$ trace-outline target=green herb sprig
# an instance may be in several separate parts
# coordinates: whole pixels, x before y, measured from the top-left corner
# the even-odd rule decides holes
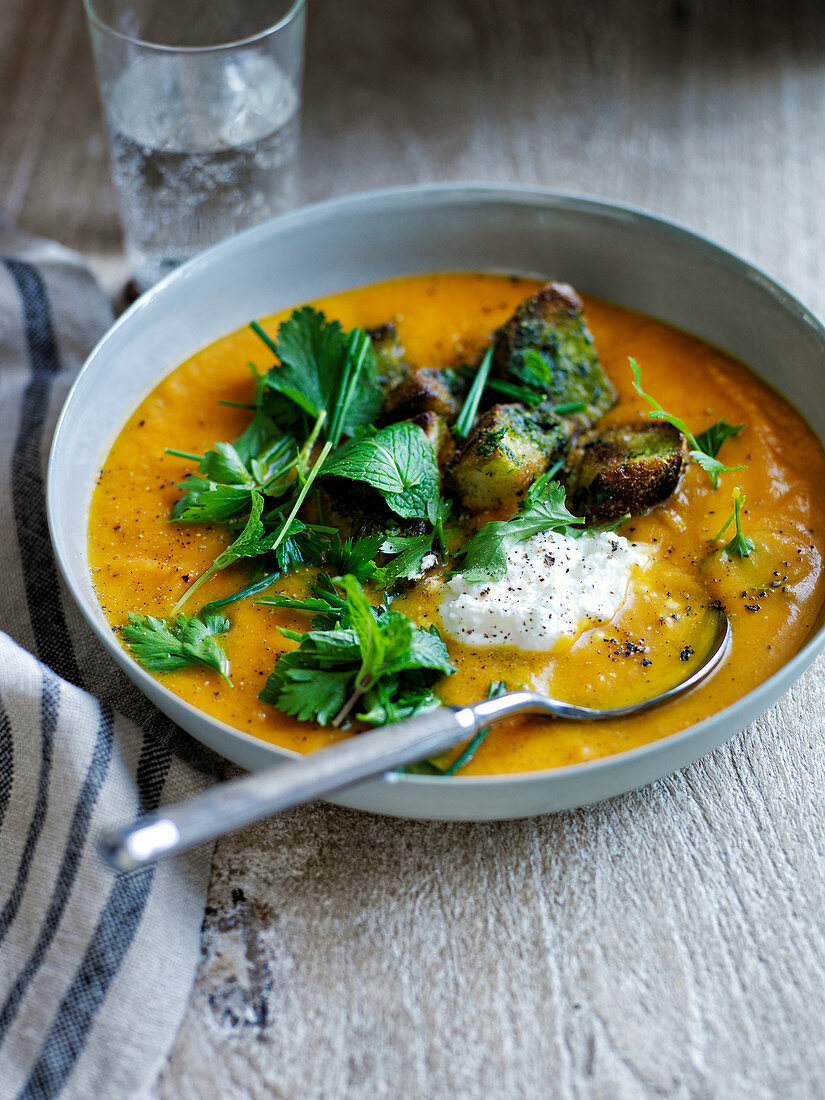
[[[485,353],[473,378],[471,386],[456,422],[453,427],[453,434],[460,440],[464,440],[469,434],[476,417],[484,389],[487,383],[493,360],[493,348],[491,345]]]
[[[325,475],[334,475],[367,483],[380,493],[391,510],[403,518],[427,518],[432,504],[439,496],[439,472],[434,449],[421,428],[407,421],[402,421],[349,441],[334,453],[324,471]]]
[[[723,442],[728,438],[741,432],[746,425],[731,426],[724,419],[708,428],[697,437],[692,434],[683,420],[676,416],[666,412],[656,399],[645,392],[641,385],[641,374],[639,366],[635,359],[631,358],[629,360],[634,379],[634,389],[651,407],[653,411],[647,414],[650,418],[666,420],[685,435],[691,448],[689,454],[708,474],[714,489],[718,487],[721,474],[742,469],[745,466],[728,466],[718,460],[716,456]]]
[[[748,557],[756,548],[754,541],[743,533],[741,519],[741,511],[746,499],[737,487],[733,493],[733,511],[720,530],[714,537],[714,541],[720,540],[730,527],[731,523],[735,523],[735,533],[732,539],[721,549],[731,556]]]
[[[444,644],[435,628],[417,628],[405,614],[387,609],[374,609],[368,602],[358,581],[350,574],[341,579],[346,607],[326,628],[297,633],[283,629],[282,634],[299,642],[298,648],[279,657],[259,698],[302,720],[314,720],[323,725],[342,726],[354,718],[374,724],[390,723],[440,705],[431,688],[438,679],[455,671]]]
[[[507,555],[512,547],[538,533],[549,530],[561,532],[572,531],[584,524],[584,519],[572,515],[566,506],[564,487],[545,474],[535,482],[528,492],[516,516],[509,520],[487,522],[457,554],[464,559],[459,571],[468,582],[503,579],[507,569]]]
[[[165,619],[153,616],[130,613],[129,622],[120,628],[121,632],[134,656],[147,670],[155,672],[169,672],[200,664],[216,670],[230,685],[228,659],[214,635],[226,633],[230,626],[229,620],[221,615],[202,612],[200,617],[181,615],[176,619]]]

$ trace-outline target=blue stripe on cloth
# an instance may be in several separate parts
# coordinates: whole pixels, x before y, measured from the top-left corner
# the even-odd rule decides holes
[[[44,667],[41,697],[41,760],[35,803],[15,882],[8,899],[0,915],[0,942],[17,914],[32,864],[32,859],[46,816],[49,782],[53,757],[54,737],[57,721],[59,694],[59,680]]]
[[[80,792],[68,833],[63,859],[55,881],[54,891],[35,946],[25,965],[18,976],[5,1003],[0,1011],[0,1046],[4,1041],[9,1027],[16,1015],[25,993],[40,967],[57,930],[75,880],[86,840],[90,821],[108,770],[112,755],[114,724],[113,713],[109,707],[101,705],[95,746],[86,777]]]
[[[138,929],[148,899],[156,868],[150,867],[132,874],[121,876],[115,880],[83,959],[50,1027],[28,1081],[19,1094],[18,1100],[53,1100],[65,1085],[82,1051],[98,1012]],[[150,737],[144,737],[136,775],[139,795],[139,815],[156,809],[171,763],[170,751]]]
[[[13,785],[14,775],[14,755],[13,742],[10,721],[0,698],[0,829],[1,829],[9,802]]]
[[[23,306],[26,339],[32,372],[32,376],[23,396],[19,429],[12,456],[11,489],[28,611],[38,656],[60,676],[76,684],[83,682],[63,613],[58,575],[47,528],[41,458],[50,394],[54,380],[62,369],[53,329],[50,305],[42,277],[36,268],[20,260],[5,258],[3,262],[16,284]]]

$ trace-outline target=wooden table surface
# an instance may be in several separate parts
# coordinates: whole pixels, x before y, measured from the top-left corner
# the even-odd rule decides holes
[[[203,960],[189,1010],[153,1095],[173,1097],[806,1097],[825,1096],[825,727],[822,660],[773,710],[719,751],[674,777],[599,807],[532,820],[479,826],[391,821],[317,804],[219,842],[204,927]],[[554,0],[311,0],[301,193],[305,201],[395,183],[464,179],[512,181],[619,199],[672,218],[745,255],[825,315],[825,8],[815,0]],[[114,291],[125,278],[115,205],[80,0],[0,0],[0,199],[21,226],[81,249]]]

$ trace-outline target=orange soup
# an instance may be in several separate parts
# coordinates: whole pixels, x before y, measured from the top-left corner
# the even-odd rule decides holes
[[[669,704],[635,717],[587,723],[528,717],[503,723],[492,731],[461,774],[520,772],[586,761],[649,742],[686,727],[733,702],[772,674],[799,650],[816,624],[825,596],[822,564],[825,505],[825,453],[800,415],[741,364],[701,341],[647,317],[589,298],[584,309],[602,364],[620,398],[599,424],[623,423],[646,415],[648,408],[633,387],[629,355],[642,365],[644,389],[697,433],[722,418],[745,429],[724,443],[724,462],[740,469],[723,475],[717,490],[697,463],[690,461],[675,492],[664,504],[624,523],[618,533],[648,550],[650,561],[635,578],[624,606],[610,623],[589,624],[550,652],[532,653],[501,646],[467,647],[443,635],[457,672],[435,688],[446,703],[469,703],[484,697],[491,682],[534,687],[564,699],[596,706],[615,705],[654,694],[683,678],[700,660],[713,634],[713,607],[724,606],[732,624],[733,646],[722,668],[699,688]],[[222,525],[173,524],[169,517],[193,462],[166,453],[166,447],[201,455],[219,440],[233,440],[246,429],[254,387],[249,360],[266,369],[273,361],[257,336],[247,327],[215,342],[165,376],[130,417],[105,462],[91,503],[89,553],[96,591],[114,630],[132,613],[167,616],[192,579],[200,575],[233,538]],[[485,274],[440,274],[399,279],[329,297],[313,304],[347,328],[379,326],[392,318],[410,362],[440,369],[475,360],[493,333],[540,284],[528,279]],[[167,687],[202,710],[246,732],[288,749],[311,751],[346,734],[287,716],[258,698],[277,657],[297,644],[279,632],[307,630],[307,615],[260,604],[250,597],[227,608],[232,628],[220,639],[231,665],[231,687],[215,671],[199,667],[158,675]],[[392,601],[418,624],[441,626],[439,608],[445,569],[439,566]],[[744,559],[721,551],[733,532],[713,540],[730,514],[733,486],[743,495],[742,522],[756,549]],[[199,604],[229,595],[249,582],[253,563],[238,562],[214,576],[199,594]],[[279,579],[266,594],[306,592],[306,570]],[[273,338],[290,310],[261,322]]]

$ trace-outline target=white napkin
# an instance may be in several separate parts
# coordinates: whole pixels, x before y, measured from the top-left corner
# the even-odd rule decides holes
[[[85,625],[60,582],[47,531],[44,496],[45,466],[56,415],[83,360],[112,319],[108,302],[78,257],[57,245],[24,237],[0,222],[0,629],[0,740],[0,1098],[122,1098],[147,1090],[161,1067],[183,1016],[199,959],[200,930],[209,870],[209,851],[202,849],[174,862],[118,878],[103,866],[94,847],[100,829],[202,789],[214,762],[145,699],[115,667]]]

